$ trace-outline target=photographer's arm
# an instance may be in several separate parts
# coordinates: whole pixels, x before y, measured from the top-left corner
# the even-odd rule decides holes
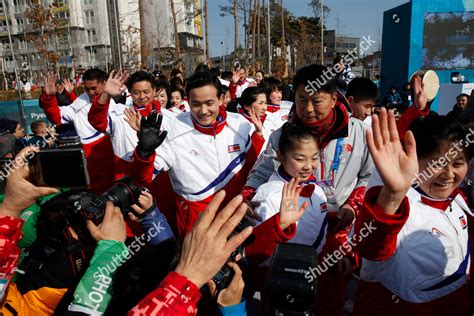
[[[102,315],[105,311],[112,297],[110,289],[115,269],[112,271],[108,268],[111,261],[120,264],[130,257],[127,248],[124,243],[126,236],[125,224],[121,210],[108,201],[104,221],[97,227],[90,220],[87,224],[92,236],[98,241],[98,243],[89,267],[80,281],[76,288],[73,301],[69,307],[69,311],[74,312],[81,312],[90,315]]]
[[[226,239],[232,232],[245,215],[246,207],[241,196],[236,197],[223,208],[217,215],[217,211],[225,196],[225,192],[220,191],[209,204],[192,230],[185,238],[180,261],[175,271],[170,273],[161,283],[159,287],[145,298],[130,311],[128,315],[159,314],[174,315],[196,315],[196,305],[201,296],[199,289],[213,277],[225,263],[233,251],[253,232],[251,226],[228,240]]]

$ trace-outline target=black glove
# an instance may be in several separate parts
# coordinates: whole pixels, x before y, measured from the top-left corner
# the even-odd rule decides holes
[[[142,159],[146,159],[150,157],[156,149],[162,144],[165,139],[167,135],[167,131],[160,131],[161,126],[163,117],[162,114],[158,114],[154,111],[147,117],[142,117],[141,121],[140,130],[138,137],[139,139],[138,144],[136,150],[138,156]]]

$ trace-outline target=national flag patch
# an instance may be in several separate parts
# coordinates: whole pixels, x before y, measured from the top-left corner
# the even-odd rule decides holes
[[[436,237],[440,238],[442,236],[446,236],[443,233],[436,228],[432,228],[432,230],[431,234]]]
[[[327,212],[327,203],[321,203],[320,205],[320,209],[322,213]]]
[[[350,144],[345,144],[342,146],[342,150],[345,152],[352,152],[352,145]]]
[[[240,149],[240,145],[239,144],[235,144],[233,145],[229,145],[228,148],[228,153],[231,153],[238,152],[242,149]]]
[[[461,216],[459,217],[460,223],[463,229],[466,229],[468,225],[467,222],[466,218],[463,216]]]
[[[289,115],[285,115],[281,117],[282,122],[283,121],[287,121],[289,117]]]

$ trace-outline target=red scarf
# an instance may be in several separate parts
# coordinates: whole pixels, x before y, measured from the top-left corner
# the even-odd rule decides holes
[[[446,199],[437,199],[433,198],[427,194],[420,188],[416,188],[416,191],[420,193],[422,203],[431,207],[444,211],[448,208],[458,193],[458,190],[453,191],[453,193]]]
[[[316,180],[313,174],[312,173],[308,180],[304,182],[299,183],[299,185],[303,185],[304,187],[300,193],[300,196],[303,197],[310,198],[313,193],[315,189],[316,181]],[[287,174],[282,165],[278,169],[277,173],[280,178],[281,179],[285,182],[288,183],[290,182],[292,178],[291,176]]]
[[[157,113],[161,113],[161,106],[159,102],[155,100],[153,100],[151,106],[149,105],[151,104],[147,104],[144,106],[139,106],[135,105],[135,102],[133,105],[135,110],[139,112],[143,117],[147,117],[153,110],[156,110]]]
[[[212,136],[216,136],[217,135],[223,130],[227,123],[226,124],[227,113],[225,107],[221,106],[220,105],[218,115],[215,121],[210,125],[203,125],[199,124],[191,115],[195,129],[204,134]]]
[[[267,109],[268,112],[272,113],[276,112],[280,110],[280,105],[268,104]]]
[[[311,123],[302,122],[297,115],[294,115],[292,119],[292,123],[300,124],[304,125],[312,130],[314,134],[317,134],[322,139],[324,144],[329,139],[330,133],[333,129],[334,125],[336,121],[336,116],[334,108],[326,117],[319,121]]]

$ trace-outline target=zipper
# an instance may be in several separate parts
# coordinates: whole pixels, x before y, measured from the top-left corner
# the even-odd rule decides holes
[[[222,169],[221,163],[219,155],[219,151],[217,145],[217,141],[216,136],[217,136],[215,127],[214,129],[213,127],[213,141],[211,137],[211,142],[215,143],[214,144],[216,155],[216,156],[218,163],[219,174],[221,174],[223,170]],[[219,190],[216,191],[218,191],[222,189],[222,184],[221,182]]]
[[[457,237],[461,236],[460,235],[458,231],[455,226],[451,220],[451,219],[443,210],[442,212],[443,214],[447,219],[449,223],[456,233]],[[457,245],[459,250],[460,250],[461,261],[463,261],[464,260],[463,255],[463,250],[461,245],[459,241],[459,238],[457,238],[456,245]],[[452,209],[452,207],[450,204],[450,209]]]

